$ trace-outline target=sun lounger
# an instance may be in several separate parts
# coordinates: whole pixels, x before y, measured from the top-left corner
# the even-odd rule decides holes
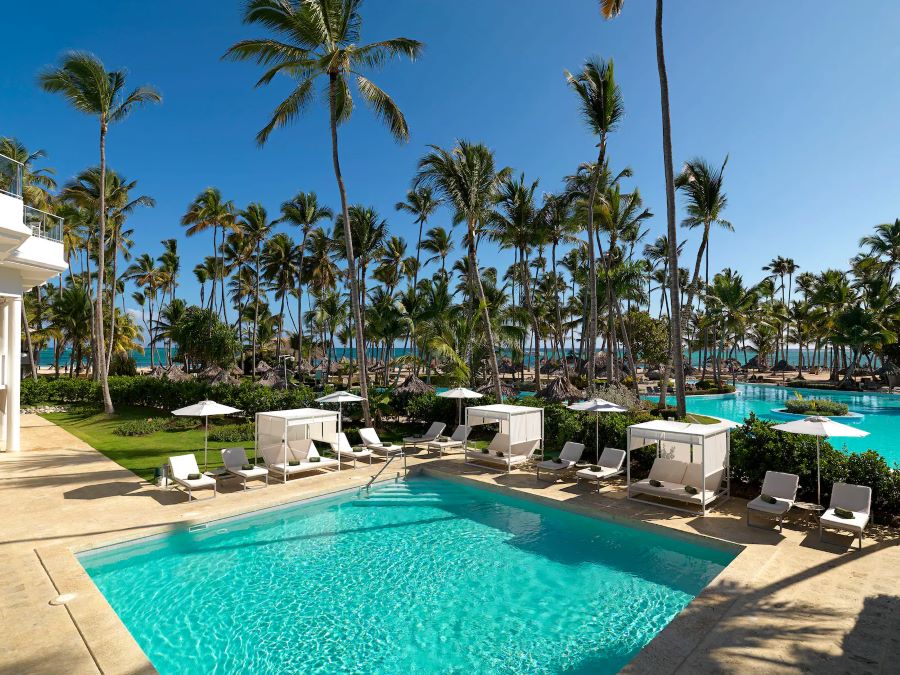
[[[330,443],[333,451],[339,460],[343,458],[349,458],[352,462],[355,469],[357,460],[367,459],[370,465],[372,461],[372,452],[369,448],[361,447],[353,448],[349,442],[345,434],[342,432],[337,435],[337,440]]]
[[[793,507],[796,497],[799,481],[799,476],[793,474],[771,471],[766,471],[760,495],[748,503],[746,521],[748,526],[753,526],[750,517],[752,512],[762,515],[772,517],[778,522],[779,531],[783,530],[783,520],[788,511]],[[762,496],[768,496],[774,499],[774,503],[764,500]]]
[[[263,458],[269,471],[281,475],[285,484],[290,476],[307,472],[324,470],[340,466],[338,460],[320,456],[315,445],[311,439],[303,439],[296,441],[288,442],[286,452],[284,447],[273,446],[263,451]]]
[[[582,443],[567,441],[564,445],[559,456],[560,461],[552,460],[548,460],[537,463],[537,479],[540,480],[540,473],[541,469],[551,473],[552,480],[556,480],[558,475],[562,472],[573,468],[581,458],[585,447]]]
[[[242,478],[243,489],[247,490],[247,481],[254,479],[264,479],[267,487],[269,471],[264,467],[258,466],[249,462],[245,449],[242,447],[235,447],[222,449],[221,453],[226,472],[232,475]],[[251,468],[243,468],[248,466]]]
[[[863,532],[868,523],[870,515],[872,491],[870,487],[843,483],[834,483],[829,507],[820,518],[819,537],[821,541],[824,527],[848,531],[857,535],[860,550],[862,546]],[[838,515],[838,511],[845,511],[850,517],[842,517]]]
[[[446,424],[438,422],[434,422],[425,433],[420,436],[414,437],[407,437],[403,439],[404,447],[416,447],[422,445],[426,445],[431,442],[436,441],[443,432],[446,427]]]
[[[403,447],[389,443],[382,443],[379,438],[374,428],[361,428],[359,431],[360,438],[364,446],[375,453],[386,457],[395,454],[402,454]]]
[[[502,468],[508,471],[515,467],[525,463],[530,460],[533,453],[537,448],[539,444],[538,440],[527,441],[510,444],[508,434],[502,433],[496,433],[485,452],[471,448],[467,449],[466,458],[467,462],[471,461],[487,463],[495,468]]]
[[[594,466],[584,468],[576,472],[576,478],[582,480],[596,480],[598,492],[599,492],[602,481],[615,475],[621,474],[623,471],[622,466],[626,456],[626,451],[617,448],[605,447],[598,460],[595,471]]]
[[[427,448],[429,451],[436,450],[442,455],[444,451],[455,448],[462,448],[469,435],[471,428],[466,425],[459,425],[449,439],[443,439],[440,437],[428,443]]]
[[[181,455],[169,457],[170,477],[176,484],[187,490],[189,501],[193,499],[192,490],[205,489],[213,489],[214,497],[218,494],[216,480],[212,477],[201,473],[197,464],[196,457],[192,454]],[[189,476],[197,476],[197,478],[189,478]]]
[[[629,488],[629,496],[636,494],[676,501],[703,508],[717,498],[725,468],[708,469],[705,479],[701,476],[702,468],[699,463],[691,463],[660,457],[655,459],[648,478],[631,484]],[[687,486],[695,487],[696,493],[687,492]],[[651,480],[661,484],[657,486],[652,484]],[[705,501],[703,488],[705,483]]]

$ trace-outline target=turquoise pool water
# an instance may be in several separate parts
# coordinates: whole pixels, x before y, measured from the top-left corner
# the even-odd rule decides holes
[[[202,532],[174,534],[80,555],[80,561],[160,673],[280,673],[284,672],[449,673],[616,673],[733,559],[735,553],[432,478],[415,478],[375,489],[369,499],[343,495],[217,523]]]
[[[737,395],[722,397],[688,397],[687,408],[689,412],[711,415],[741,422],[753,411],[760,418],[782,422],[787,420],[772,413],[773,409],[784,407],[784,400],[795,397],[797,391],[805,398],[825,398],[847,404],[851,412],[860,413],[862,417],[851,421],[856,426],[869,432],[869,436],[861,438],[831,438],[832,445],[839,448],[845,445],[851,451],[877,450],[890,462],[900,463],[900,396],[891,394],[829,391],[760,385],[749,385],[737,384]]]

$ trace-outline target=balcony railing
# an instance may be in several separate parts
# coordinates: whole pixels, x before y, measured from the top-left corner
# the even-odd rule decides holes
[[[25,206],[24,211],[25,225],[30,227],[33,236],[58,242],[62,242],[63,230],[63,219],[59,217],[29,206]]]
[[[0,154],[0,193],[4,193],[22,199],[23,170],[23,165],[15,160]]]

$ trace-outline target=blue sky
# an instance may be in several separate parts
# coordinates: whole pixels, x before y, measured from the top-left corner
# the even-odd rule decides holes
[[[780,2],[776,13],[747,2],[696,1],[668,2],[665,29],[676,165],[699,154],[718,164],[729,153],[726,182],[733,233],[713,233],[710,268],[735,267],[751,282],[761,278],[760,267],[777,254],[793,257],[804,271],[846,266],[860,238],[876,224],[900,217],[897,197],[900,118],[900,42],[896,41],[900,2],[867,3],[864,12],[848,12],[846,3]],[[71,48],[93,51],[111,68],[128,67],[131,85],[153,83],[163,92],[164,104],[140,110],[110,132],[109,165],[139,183],[140,192],[155,197],[158,206],[134,214],[135,253],[159,254],[163,237],[180,237],[183,293],[195,299],[198,291],[190,270],[212,248],[209,235],[186,239],[178,222],[188,203],[204,186],[215,185],[240,206],[259,200],[276,216],[279,204],[299,190],[315,190],[323,201],[337,208],[324,106],[318,106],[292,128],[274,133],[266,148],[258,149],[253,138],[291,84],[285,79],[254,91],[258,67],[219,60],[234,41],[263,33],[240,22],[241,4],[224,0],[138,2],[125,0],[115,3],[13,3],[5,9],[4,67],[0,72],[0,133],[47,150],[61,182],[97,161],[97,124],[36,87],[36,73]],[[594,0],[549,3],[544,0],[370,0],[363,6],[365,42],[403,34],[427,43],[418,63],[394,62],[373,79],[393,95],[408,117],[412,142],[398,146],[361,105],[341,131],[342,160],[350,201],[375,206],[412,248],[416,234],[410,218],[394,211],[427,144],[449,145],[458,137],[483,141],[495,150],[498,161],[541,181],[541,191],[558,191],[562,177],[595,155],[595,142],[579,119],[573,95],[564,84],[563,69],[576,70],[590,54],[614,58],[628,114],[609,144],[613,167],[631,167],[646,204],[654,213],[649,241],[665,229],[658,86],[653,37],[653,2],[631,0],[618,20],[603,22]],[[511,255],[485,248],[482,262],[506,267]],[[698,236],[681,231],[689,240],[685,263],[694,260]],[[449,226],[449,214],[442,212],[430,223]]]

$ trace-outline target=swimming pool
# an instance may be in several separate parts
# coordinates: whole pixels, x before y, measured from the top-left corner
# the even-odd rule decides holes
[[[436,478],[418,477],[380,487],[367,499],[345,494],[211,524],[204,532],[181,532],[79,555],[82,564],[160,673],[296,672],[455,673],[617,672],[733,559],[735,551],[584,516]]]
[[[869,432],[869,436],[861,438],[835,438],[830,440],[837,449],[845,445],[849,450],[859,452],[870,448],[878,451],[890,462],[900,463],[900,396],[880,393],[846,392],[760,385],[737,384],[737,396],[687,397],[687,411],[720,417],[742,423],[751,412],[764,419],[784,422],[785,418],[773,414],[771,410],[784,407],[784,401],[795,396],[797,391],[805,398],[825,398],[847,404],[850,411],[861,414],[862,418],[850,422],[856,426]]]

